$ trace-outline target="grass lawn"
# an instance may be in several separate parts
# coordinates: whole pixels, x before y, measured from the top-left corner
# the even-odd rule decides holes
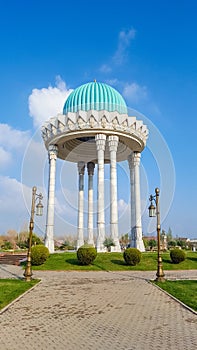
[[[37,266],[33,266],[33,269],[38,270],[86,270],[97,271],[101,270],[108,271],[125,271],[130,270],[149,271],[153,271],[157,269],[157,252],[148,252],[142,253],[141,260],[139,264],[135,266],[128,266],[126,265],[123,257],[123,253],[98,253],[96,258],[92,265],[88,266],[83,266],[79,265],[77,258],[76,252],[66,252],[64,253],[59,253],[51,254],[47,260],[43,265]],[[197,269],[197,252],[186,251],[186,260],[178,264],[172,264],[169,252],[162,253],[163,267],[164,270],[182,270]]]
[[[4,308],[7,305],[12,301],[29,289],[37,283],[38,283],[39,280],[33,280],[29,282],[25,282],[24,280],[6,279],[0,279],[0,309]]]
[[[190,307],[194,310],[197,311],[197,281],[193,280],[185,280],[181,281],[173,281],[157,282],[153,282],[156,284],[161,288],[163,289]]]

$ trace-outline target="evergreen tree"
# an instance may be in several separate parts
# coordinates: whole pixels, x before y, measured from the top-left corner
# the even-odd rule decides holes
[[[167,235],[167,242],[169,242],[173,240],[173,237],[171,228],[169,227]]]

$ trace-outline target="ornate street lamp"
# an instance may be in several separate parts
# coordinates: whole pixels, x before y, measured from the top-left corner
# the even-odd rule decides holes
[[[32,189],[32,197],[31,214],[29,228],[29,240],[27,256],[27,263],[24,274],[26,282],[27,281],[31,281],[32,277],[31,259],[31,255],[32,237],[34,225],[34,221],[35,207],[36,209],[36,215],[41,216],[42,216],[43,212],[43,205],[41,201],[42,201],[43,197],[41,193],[39,194],[36,193],[37,189],[35,186]],[[39,200],[38,204],[35,206],[37,198]]]
[[[158,255],[157,264],[157,271],[156,276],[157,276],[155,280],[158,281],[165,281],[162,263],[162,260],[160,252],[160,218],[159,199],[159,188],[156,188],[155,191],[155,195],[150,195],[150,197],[149,199],[151,203],[148,209],[149,209],[149,217],[157,217],[157,246],[158,244],[157,251]],[[154,201],[156,205],[156,209],[153,203]]]

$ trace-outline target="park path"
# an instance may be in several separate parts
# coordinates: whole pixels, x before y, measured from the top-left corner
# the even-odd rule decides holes
[[[34,271],[34,278],[41,278],[41,283],[14,303],[0,315],[0,350],[35,350],[82,350],[152,350],[156,349],[197,350],[197,316],[150,283],[148,279],[154,279],[156,272],[70,272]],[[16,278],[22,276],[21,267],[1,265],[0,270],[0,278],[9,277]],[[197,271],[180,271],[167,273],[167,278],[188,278],[197,279]]]

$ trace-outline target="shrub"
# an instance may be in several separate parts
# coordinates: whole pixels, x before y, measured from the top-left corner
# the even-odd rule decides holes
[[[124,251],[123,256],[125,261],[127,265],[135,266],[136,265],[140,262],[141,256],[141,252],[136,248],[128,248]]]
[[[174,249],[170,251],[170,255],[172,262],[172,263],[177,264],[178,264],[183,261],[185,260],[186,256],[184,251],[180,249]]]
[[[68,247],[67,245],[67,250],[75,250],[75,247],[73,245],[69,245]]]
[[[1,246],[2,249],[5,250],[11,250],[13,247],[12,243],[8,241],[5,241]]]
[[[33,247],[32,246],[31,253],[31,261],[32,265],[40,265],[44,263],[47,259],[49,256],[49,252],[48,248],[43,245],[37,245]]]
[[[77,250],[77,256],[78,260],[81,265],[90,265],[95,259],[97,255],[97,251],[96,250],[93,246],[86,244],[82,246]]]

